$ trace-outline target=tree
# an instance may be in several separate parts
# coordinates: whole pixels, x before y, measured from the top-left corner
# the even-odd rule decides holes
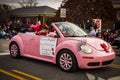
[[[12,8],[9,6],[5,4],[0,4],[0,23],[3,23],[9,21],[10,16],[10,12]]]
[[[82,24],[88,19],[92,20],[93,19],[98,18],[103,20],[101,21],[105,23],[102,24],[106,24],[107,21],[110,22],[114,20],[115,18],[114,12],[112,4],[113,3],[109,0],[63,0],[62,4],[61,5],[61,6],[57,12],[56,13],[56,19],[59,20],[65,20],[78,24]],[[60,18],[60,8],[64,8],[66,9],[66,18]]]
[[[38,0],[22,0],[22,2],[18,2],[21,6],[22,7],[34,7],[38,4],[37,1]]]

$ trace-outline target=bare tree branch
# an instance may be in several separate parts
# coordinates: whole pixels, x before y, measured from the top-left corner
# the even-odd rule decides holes
[[[22,0],[22,2],[19,2],[17,3],[21,5],[21,7],[34,7],[38,5],[38,4],[37,0]]]

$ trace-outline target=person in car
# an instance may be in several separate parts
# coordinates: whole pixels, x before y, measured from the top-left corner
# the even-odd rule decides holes
[[[36,25],[32,26],[31,27],[37,36],[38,35],[46,35],[48,32],[48,26],[45,24],[41,24],[38,22],[37,21]]]

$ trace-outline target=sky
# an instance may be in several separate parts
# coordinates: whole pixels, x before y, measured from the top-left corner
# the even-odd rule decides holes
[[[51,7],[57,9],[59,8],[62,1],[63,0],[37,0],[38,4],[37,6],[46,6],[46,5]],[[0,0],[0,4],[5,4],[3,3],[11,5],[13,8],[19,8],[21,6],[17,3],[24,0]]]
[[[57,9],[59,8],[61,3],[62,3],[62,0],[37,0],[38,4],[37,6],[45,6],[46,5],[51,7]],[[0,4],[1,4],[5,3],[11,5],[13,9],[14,8],[19,8],[21,6],[17,3],[23,1],[24,1],[26,0],[0,0]],[[120,0],[110,0],[116,2],[120,2]]]
[[[60,5],[62,1],[63,0],[38,0],[40,6],[41,5],[48,5],[56,9],[59,7],[60,7]]]

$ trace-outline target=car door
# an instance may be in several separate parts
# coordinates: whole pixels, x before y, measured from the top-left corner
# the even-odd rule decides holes
[[[34,43],[34,35],[28,34],[23,34],[19,36],[23,37],[21,38],[23,42],[24,48],[23,46],[24,50],[24,55],[31,55],[33,51],[33,48],[32,47]]]
[[[37,35],[34,37],[33,43],[34,43],[32,48],[33,50],[34,51],[30,54],[35,57],[34,58],[40,59],[46,61],[51,61],[53,57],[54,58],[55,57],[55,53],[57,41],[57,38],[49,37],[47,36]]]
[[[55,57],[56,54],[55,54],[57,42],[57,38],[53,37],[54,36],[42,35],[37,35],[33,37],[33,41],[32,45],[34,46],[32,46],[33,52],[32,50],[31,54],[33,57],[34,58],[46,61],[52,62],[52,61]]]

